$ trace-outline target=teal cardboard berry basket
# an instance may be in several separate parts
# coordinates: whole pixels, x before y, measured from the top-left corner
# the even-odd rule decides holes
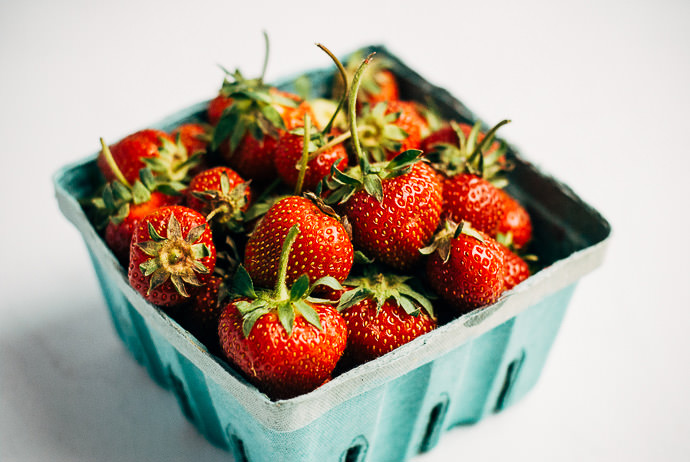
[[[87,218],[79,202],[94,192],[100,180],[94,153],[88,159],[60,170],[53,176],[60,210],[80,230],[87,246],[118,336],[156,382],[176,395],[183,413],[209,441],[232,452],[237,462],[314,461],[370,462],[401,461],[432,448],[443,433],[454,426],[478,422],[486,414],[500,411],[523,397],[538,379],[578,280],[601,264],[612,231],[608,222],[564,184],[538,170],[511,147],[508,154],[516,167],[509,174],[510,192],[528,208],[534,223],[534,250],[543,268],[500,298],[495,304],[464,315],[378,359],[343,373],[313,392],[289,400],[271,401],[159,308],[146,302],[128,283],[127,274]],[[386,57],[400,81],[402,97],[433,104],[443,117],[474,123],[476,116],[449,93],[427,82],[383,47],[371,47],[364,52],[377,51],[377,58]],[[201,102],[150,126],[167,131],[189,120],[203,119],[207,102]],[[308,71],[314,96],[327,95],[333,70]],[[292,91],[294,79],[288,79],[279,87]]]

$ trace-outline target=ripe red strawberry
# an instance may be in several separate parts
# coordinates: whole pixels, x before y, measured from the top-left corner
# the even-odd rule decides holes
[[[486,234],[471,228],[465,222],[458,225],[446,221],[446,227],[438,233],[433,244],[422,251],[430,254],[426,267],[427,278],[432,289],[451,306],[463,313],[479,307],[494,303],[504,290],[505,264],[503,253],[498,243]]]
[[[171,136],[175,139],[179,136],[180,141],[187,151],[188,155],[193,155],[198,152],[204,152],[207,150],[209,139],[208,129],[204,125],[197,123],[185,123],[176,128],[171,132]]]
[[[276,102],[267,105],[263,101],[256,103],[247,110],[231,110],[222,117],[214,135],[214,143],[218,143],[221,155],[228,165],[239,172],[242,176],[260,183],[272,180],[276,175],[276,170],[274,164],[274,155],[280,135],[303,124],[304,113],[311,113],[308,103],[295,101],[296,96],[270,88],[267,94],[277,98]],[[240,123],[232,122],[233,132],[221,141],[226,125],[223,120],[234,117],[247,120]],[[268,109],[261,109],[269,106],[273,109],[269,112],[273,118],[268,120],[263,113]],[[236,141],[236,135],[241,137]],[[241,135],[236,134],[243,130]]]
[[[526,209],[516,200],[503,190],[501,190],[501,194],[504,212],[503,217],[498,226],[497,232],[507,238],[514,249],[520,249],[526,246],[532,238],[532,224],[530,216]]]
[[[135,226],[140,219],[157,208],[164,206],[180,203],[180,195],[171,189],[167,183],[157,181],[149,169],[145,168],[140,171],[141,180],[137,179],[132,185],[125,185],[126,180],[116,164],[112,162],[112,173],[117,179],[105,184],[99,196],[92,198],[92,219],[97,229],[104,232],[105,242],[124,266],[128,264],[130,243]],[[161,192],[167,188],[169,194]]]
[[[130,285],[148,301],[156,305],[169,307],[183,304],[197,288],[207,282],[215,266],[216,252],[211,233],[204,216],[189,208],[181,206],[170,206],[157,209],[139,221],[134,231],[130,248],[130,261],[128,275]]]
[[[428,244],[439,223],[442,204],[442,187],[437,173],[420,159],[421,151],[408,150],[386,163],[370,164],[360,145],[357,122],[355,117],[356,97],[362,72],[371,58],[367,58],[359,68],[353,80],[348,103],[352,141],[360,166],[351,168],[346,174],[332,168],[332,179],[325,184],[332,191],[327,198],[328,204],[337,204],[352,226],[352,240],[354,245],[370,257],[401,270],[408,269],[421,257],[418,250]]]
[[[463,128],[452,121],[450,125],[455,134],[456,144],[437,142],[432,145],[433,151],[427,154],[435,169],[443,175],[443,218],[457,222],[469,221],[473,227],[493,237],[497,234],[499,224],[503,218],[504,210],[500,187],[507,183],[499,176],[505,166],[498,163],[493,157],[503,157],[506,147],[501,146],[491,154],[492,160],[488,161],[484,154],[492,145],[495,133],[498,128],[509,121],[505,120],[496,125],[483,137],[480,131],[480,123],[475,124],[466,136]]]
[[[310,291],[308,278],[305,274],[297,280],[288,291],[285,281],[288,257],[300,229],[294,225],[283,242],[275,291],[255,291],[250,277],[242,266],[238,269],[234,291],[240,295],[225,305],[221,314],[218,329],[221,347],[229,361],[241,370],[251,382],[273,399],[288,399],[313,390],[329,380],[332,372],[345,349],[347,334],[346,324],[341,315],[332,306],[311,301],[308,296]]]
[[[130,244],[134,230],[138,222],[148,214],[161,207],[178,204],[180,200],[179,197],[168,195],[158,191],[150,192],[148,200],[140,203],[134,201],[129,204],[127,208],[127,215],[123,218],[117,215],[111,217],[105,229],[104,239],[109,247],[123,265],[127,265],[129,257]]]
[[[347,290],[340,298],[338,308],[348,325],[348,343],[342,361],[349,366],[359,365],[383,355],[434,329],[437,324],[430,301],[420,293],[415,291],[405,282],[412,277],[378,273],[372,273],[359,278],[351,278],[346,281]]]
[[[303,274],[307,274],[311,282],[326,276],[330,276],[342,282],[348,275],[352,266],[354,256],[353,247],[346,229],[340,221],[329,210],[330,215],[316,205],[312,200],[298,196],[287,196],[273,205],[258,224],[249,238],[245,251],[245,265],[255,284],[264,287],[271,287],[275,285],[278,274],[278,264],[282,243],[293,225],[300,224],[301,231],[297,238],[287,266],[287,284],[291,284]]]
[[[178,183],[187,180],[189,170],[201,161],[201,152],[197,152],[195,156],[189,156],[186,149],[182,143],[176,143],[169,134],[159,130],[145,129],[134,133],[124,138],[109,148],[101,138],[102,149],[97,159],[97,164],[108,182],[116,179],[126,186],[133,184],[140,176],[140,171],[147,167],[159,181],[166,181],[179,190],[183,188]]]
[[[273,157],[279,135],[300,125],[305,113],[310,111],[308,103],[302,101],[298,96],[267,85],[263,81],[263,74],[257,79],[247,79],[237,70],[233,73],[228,72],[217,97],[209,103],[207,115],[210,123],[214,126],[211,145],[212,150],[218,150],[228,165],[245,178],[260,183],[267,182],[275,178],[276,172],[273,163]],[[265,55],[264,71],[268,56]]]
[[[439,223],[442,205],[442,186],[436,174],[430,166],[422,162],[416,162],[409,168],[409,172],[402,175],[386,177],[380,181],[380,194],[366,190],[364,186],[353,194],[341,207],[352,227],[352,240],[354,245],[370,257],[401,270],[409,269],[420,257],[418,250],[428,244]],[[387,172],[395,172],[394,164]]]
[[[504,245],[499,243],[499,249],[503,252],[504,262],[504,290],[510,290],[521,282],[527,279],[530,275],[530,268],[526,261],[524,260],[517,254]]]
[[[194,176],[185,192],[187,206],[203,214],[208,221],[225,225],[231,230],[238,231],[242,230],[243,216],[251,204],[251,190],[247,182],[233,170],[227,167],[220,166],[205,170]]]
[[[173,139],[166,133],[160,130],[146,129],[131,134],[109,147],[112,158],[128,183],[133,184],[139,177],[139,171],[146,166],[143,159],[159,157],[159,150],[163,145],[165,141],[174,144]],[[105,145],[97,159],[98,166],[108,182],[118,179],[110,166],[108,160]]]

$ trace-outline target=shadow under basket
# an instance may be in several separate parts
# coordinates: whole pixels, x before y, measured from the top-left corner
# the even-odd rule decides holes
[[[538,255],[542,268],[524,282],[502,296],[495,304],[466,314],[380,358],[346,372],[311,393],[284,401],[272,401],[250,384],[162,310],[146,302],[129,284],[126,273],[85,215],[79,202],[93,193],[101,180],[93,156],[58,171],[53,178],[61,212],[78,228],[85,240],[117,333],[137,361],[142,364],[157,383],[174,393],[185,416],[213,443],[232,452],[237,462],[313,461],[364,462],[401,461],[433,448],[443,433],[454,426],[475,423],[488,413],[498,412],[520,399],[537,381],[578,280],[601,264],[612,231],[607,221],[566,186],[535,168],[510,145],[508,155],[515,168],[509,173],[510,191],[529,211],[534,222],[534,247],[529,250]],[[377,59],[385,58],[400,81],[402,97],[433,105],[443,118],[471,122],[478,120],[468,109],[446,91],[430,84],[381,46],[368,47],[364,52],[377,51]],[[149,127],[168,130],[191,120],[203,120],[207,101],[201,102]],[[312,95],[326,95],[334,72],[332,68],[304,73],[310,78]],[[293,91],[291,78],[278,87]]]

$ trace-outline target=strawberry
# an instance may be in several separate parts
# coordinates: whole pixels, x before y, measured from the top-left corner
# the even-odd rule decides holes
[[[459,141],[457,145],[438,143],[433,145],[433,150],[428,156],[437,171],[443,174],[443,218],[457,222],[468,221],[477,229],[495,238],[504,213],[503,201],[499,187],[504,185],[505,181],[499,175],[503,168],[493,161],[488,167],[483,153],[493,142],[495,131],[509,121],[505,120],[491,129],[489,133],[479,141],[480,123],[475,124],[466,137],[462,128],[453,122],[450,123]],[[502,147],[492,153],[492,156],[503,156],[506,147]]]
[[[279,90],[264,83],[263,79],[268,57],[266,52],[263,72],[259,78],[246,79],[238,69],[233,73],[226,72],[226,77],[218,95],[209,103],[208,112],[209,121],[214,127],[212,137],[211,148],[219,151],[229,166],[245,178],[261,183],[274,179],[276,171],[273,162],[273,157],[279,135],[301,125],[304,115],[310,111],[308,103],[304,102],[296,95]]]
[[[264,287],[270,287],[275,285],[279,269],[278,264],[282,243],[293,225],[300,224],[301,230],[288,263],[286,280],[289,285],[306,273],[311,281],[328,276],[342,282],[348,275],[353,264],[354,250],[347,231],[332,210],[326,207],[319,208],[315,202],[305,197],[289,196],[280,200],[273,205],[258,224],[250,236],[245,249],[245,265],[255,284]]]
[[[261,98],[253,101],[241,100],[241,104],[233,104],[222,117],[214,133],[213,145],[219,148],[221,155],[230,166],[244,176],[257,182],[267,182],[275,177],[274,155],[278,139],[282,133],[302,125],[304,115],[311,112],[308,103],[299,101],[296,96],[271,88],[262,91],[256,90],[254,94],[262,94]],[[232,133],[226,134],[231,129]]]
[[[370,164],[360,145],[355,113],[356,96],[362,71],[368,63],[369,58],[363,62],[353,80],[348,103],[351,123],[352,142],[359,160],[359,166],[351,168],[345,173],[332,168],[332,179],[325,182],[331,192],[326,199],[329,204],[336,204],[351,224],[353,244],[369,256],[398,269],[408,269],[421,257],[418,250],[428,244],[439,223],[442,204],[441,184],[437,174],[429,165],[421,161],[421,151],[408,150],[386,163]]]
[[[348,339],[343,361],[352,367],[374,359],[434,329],[436,324],[431,303],[425,296],[415,291],[406,283],[412,277],[371,272],[359,278],[349,278],[345,283],[347,289],[340,298],[338,309],[347,323],[348,329]]]
[[[501,194],[504,212],[503,217],[498,226],[497,231],[502,240],[508,239],[513,249],[522,249],[528,244],[532,236],[532,224],[530,216],[526,209],[516,200],[502,189]]]
[[[448,220],[443,229],[437,234],[433,243],[421,251],[429,255],[426,266],[426,272],[429,283],[433,290],[450,305],[462,313],[476,308],[494,303],[504,290],[505,267],[504,255],[497,242],[483,232],[473,229],[465,221],[458,225]]]
[[[288,399],[313,390],[329,380],[332,372],[345,349],[347,334],[346,323],[336,309],[329,305],[313,301],[310,297],[309,277],[303,274],[288,290],[285,282],[290,251],[299,233],[299,226],[295,225],[290,229],[282,244],[279,264],[280,268],[275,290],[256,290],[248,273],[241,266],[235,276],[235,291],[238,296],[227,303],[221,312],[218,330],[221,347],[227,359],[244,373],[251,382],[273,399]],[[314,284],[326,283],[336,288],[343,288],[330,277]]]
[[[145,167],[144,158],[155,158],[159,156],[159,148],[161,148],[164,140],[173,143],[173,139],[166,133],[162,131],[153,129],[145,129],[127,136],[108,148],[102,143],[103,148],[97,159],[97,164],[107,181],[112,181],[116,179],[107,157],[108,153],[112,158],[128,183],[133,183],[139,176],[139,171]]]
[[[235,171],[227,167],[220,166],[205,170],[194,176],[185,192],[187,206],[205,215],[208,221],[224,225],[234,231],[243,231],[243,214],[249,208],[251,201],[251,190],[248,183],[243,180]]]
[[[111,216],[105,229],[104,238],[108,246],[113,252],[121,263],[128,264],[130,245],[134,230],[141,219],[155,210],[161,207],[178,204],[180,200],[179,197],[165,194],[159,191],[154,191],[149,193],[148,198],[142,202],[138,202],[134,200],[126,206],[126,216],[122,211],[120,215]]]
[[[157,209],[139,221],[134,231],[130,247],[130,261],[128,273],[129,282],[146,300],[156,305],[168,307],[182,304],[201,286],[206,283],[215,266],[216,254],[211,232],[203,215],[187,207],[174,205]]]
[[[99,196],[92,198],[92,219],[97,229],[104,232],[104,238],[106,243],[121,263],[126,266],[129,258],[129,248],[134,228],[140,219],[159,207],[178,204],[181,196],[168,183],[157,181],[152,172],[147,167],[140,170],[138,179],[130,186],[117,165],[113,161],[111,172],[116,179],[105,184]]]
[[[410,269],[420,257],[418,250],[428,244],[440,220],[442,201],[442,186],[432,168],[424,162],[409,163],[414,162],[420,151],[407,151],[408,155],[402,155],[388,163],[382,170],[384,177],[378,180],[369,180],[376,173],[368,173],[361,181],[361,188],[352,194],[340,207],[352,227],[352,241],[357,248],[361,249],[369,256],[400,270]],[[397,176],[400,170],[408,170],[407,173]],[[369,181],[375,185],[366,190]],[[409,160],[402,164],[395,161]],[[349,189],[350,185],[345,184],[344,188]],[[344,174],[336,180],[344,178]]]
[[[173,183],[186,180],[189,169],[201,160],[200,153],[194,156],[189,156],[184,146],[180,143],[176,143],[170,135],[159,130],[145,129],[127,136],[110,147],[101,139],[102,149],[97,159],[97,164],[108,182],[117,179],[127,186],[135,182],[141,169],[148,167],[157,178]],[[118,168],[122,175],[120,178],[116,176],[114,168]]]
[[[200,123],[186,123],[177,127],[171,132],[171,136],[175,139],[179,137],[179,141],[185,148],[189,156],[199,152],[206,152],[208,146],[209,138],[208,133],[209,129]]]

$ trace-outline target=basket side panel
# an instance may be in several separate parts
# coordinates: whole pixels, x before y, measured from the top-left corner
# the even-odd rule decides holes
[[[486,412],[498,412],[518,401],[531,390],[538,380],[559,330],[571,298],[577,284],[571,285],[549,296],[520,314],[515,319],[510,343],[501,366],[502,372],[499,376],[498,387],[494,387],[487,403]]]

